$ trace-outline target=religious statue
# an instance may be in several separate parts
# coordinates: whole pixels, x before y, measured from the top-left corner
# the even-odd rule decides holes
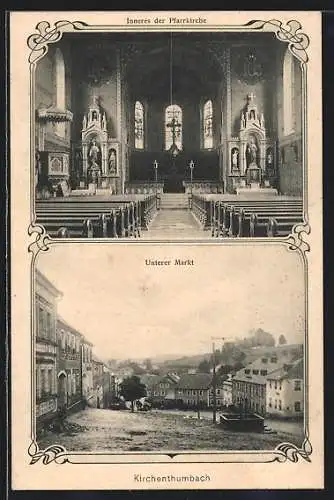
[[[238,150],[237,148],[233,148],[232,153],[232,170],[237,170],[239,168],[238,165],[238,157],[239,155]]]
[[[109,154],[108,163],[109,169],[109,173],[112,174],[116,174],[117,170],[116,165],[116,152],[114,149],[110,149]]]
[[[250,142],[248,142],[246,149],[246,155],[247,165],[256,164],[257,164],[257,152],[258,148],[257,147],[255,138],[252,135],[250,138]]]
[[[90,147],[89,154],[89,158],[92,166],[98,167],[99,157],[99,153],[100,151],[95,139],[92,142],[91,149]]]

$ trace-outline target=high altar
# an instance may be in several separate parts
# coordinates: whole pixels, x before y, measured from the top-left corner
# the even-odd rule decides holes
[[[239,135],[231,140],[228,147],[229,157],[229,167],[234,189],[237,194],[255,192],[264,192],[277,194],[275,187],[276,180],[275,157],[275,141],[267,137],[264,117],[262,112],[260,114],[254,101],[255,95],[252,93],[247,96],[247,103],[241,113]]]
[[[98,102],[97,96],[92,96],[91,103],[87,112],[83,117],[81,137],[82,159],[82,175],[80,181],[80,187],[86,187],[92,184],[101,188],[106,188],[110,189],[116,193],[116,179],[120,176],[119,157],[119,144],[115,139],[108,137],[107,122],[106,114],[101,112]]]

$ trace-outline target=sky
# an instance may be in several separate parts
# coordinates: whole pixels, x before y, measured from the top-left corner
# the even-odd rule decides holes
[[[283,333],[289,343],[304,342],[304,279],[302,263],[297,251],[290,251],[283,245],[235,245],[148,244],[70,244],[55,244],[46,252],[40,253],[37,259],[37,267],[63,293],[58,303],[58,312],[68,323],[86,336],[94,345],[94,353],[104,359],[134,359],[173,354],[177,357],[210,352],[213,337],[223,337],[226,341],[245,337],[251,329],[261,328],[273,334],[276,338]],[[145,266],[145,259],[173,260],[176,258],[194,260],[194,266]],[[217,347],[224,341],[216,339]]]

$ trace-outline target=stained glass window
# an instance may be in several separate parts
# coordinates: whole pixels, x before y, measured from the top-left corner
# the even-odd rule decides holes
[[[209,100],[204,104],[203,111],[203,144],[205,149],[209,149],[213,147],[213,111],[212,102],[213,101]]]
[[[135,104],[135,148],[138,149],[144,149],[144,108],[142,104],[138,100]]]
[[[165,149],[169,150],[174,143],[178,149],[182,150],[182,109],[177,105],[171,105],[166,108],[165,115]]]

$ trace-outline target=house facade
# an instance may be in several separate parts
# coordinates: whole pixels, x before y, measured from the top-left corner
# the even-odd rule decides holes
[[[90,406],[94,406],[94,401],[93,372],[92,349],[93,344],[87,340],[84,336],[82,336],[81,355],[81,363],[82,385],[82,393],[84,401]]]
[[[153,381],[153,384],[151,388],[151,397],[154,399],[163,401],[164,400],[175,400],[175,389],[177,384],[180,379],[181,378],[174,374],[166,374],[166,375],[159,377]]]
[[[181,376],[175,387],[175,399],[180,404],[189,407],[195,407],[199,406],[204,407],[208,406],[209,391],[211,387],[212,379],[212,375],[205,373],[198,373],[194,374],[185,374]]]
[[[262,356],[236,373],[232,381],[232,401],[233,405],[245,411],[249,411],[265,415],[267,406],[266,386],[268,375],[274,371],[280,369],[285,363],[290,362],[293,356],[287,348],[286,355],[278,354],[274,352],[267,356]]]
[[[81,353],[82,335],[75,329],[68,324],[65,320],[58,316],[57,321],[58,364],[57,369],[58,404],[59,408],[64,408],[70,410],[80,409],[82,405],[82,391],[81,368]]]
[[[224,397],[223,399],[224,391],[224,378],[222,377],[217,377],[215,392],[216,390],[216,407],[221,409],[224,405]],[[208,405],[209,407],[213,407],[214,403],[214,388],[212,383],[208,392]]]
[[[41,425],[54,417],[58,409],[57,392],[57,342],[56,331],[57,309],[57,301],[61,297],[61,293],[40,271],[36,270],[35,279],[35,316],[34,320],[35,330],[35,365],[36,387],[36,426],[38,431]]]
[[[290,364],[285,364],[280,368],[269,374],[266,383],[266,408],[267,414],[274,417],[293,418],[302,418],[304,411],[304,384],[303,361],[302,358]]]

